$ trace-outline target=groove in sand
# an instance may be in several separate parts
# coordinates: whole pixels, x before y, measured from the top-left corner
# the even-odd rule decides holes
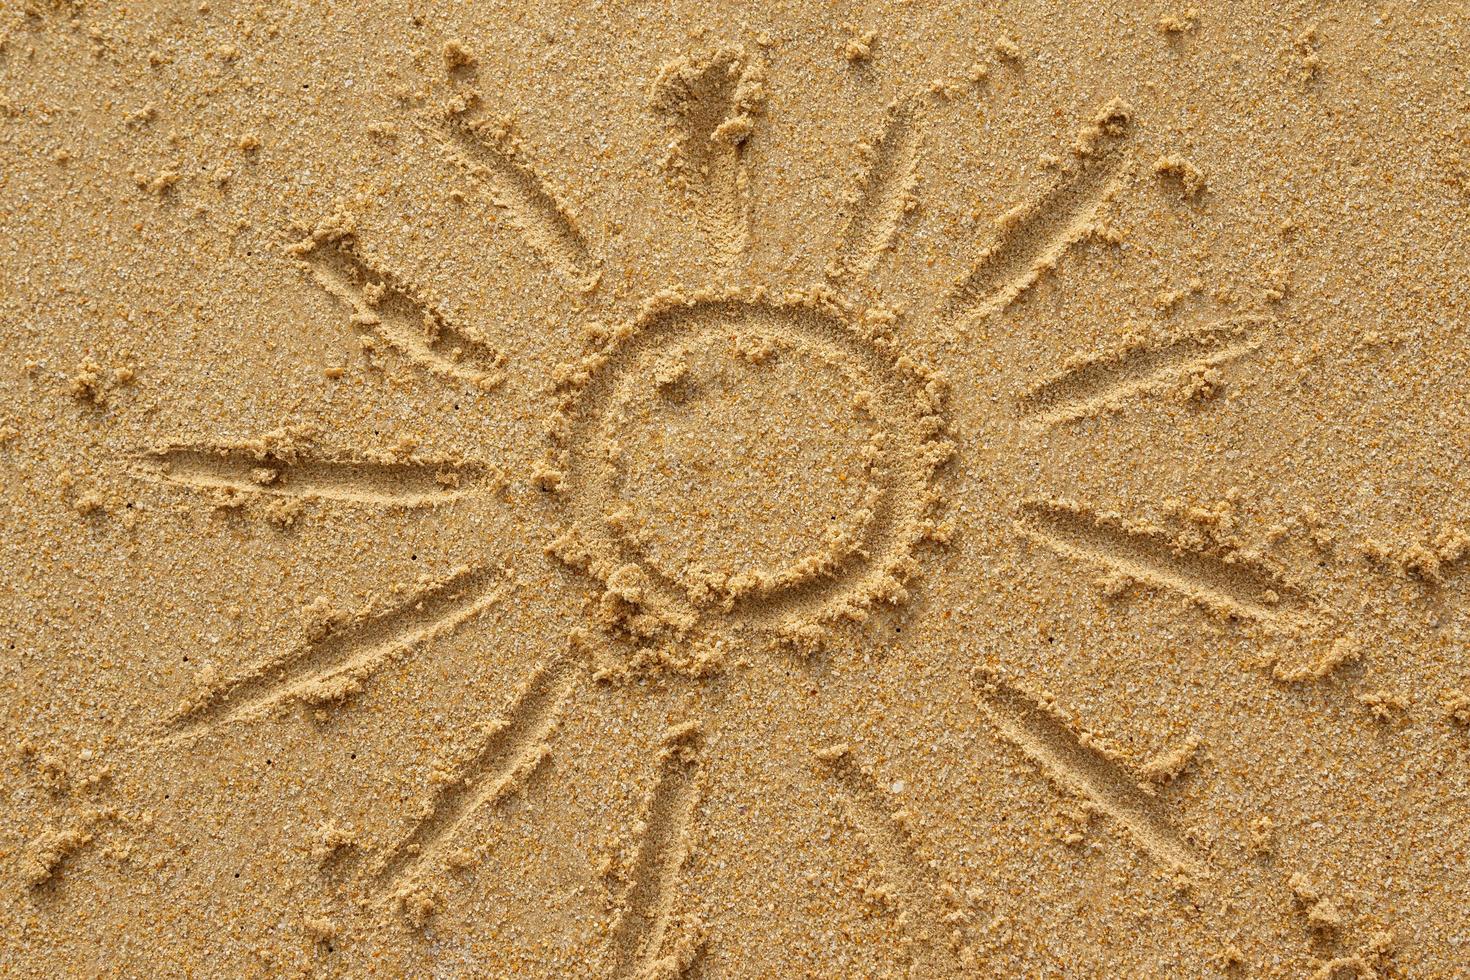
[[[651,107],[671,119],[676,135],[660,164],[669,183],[683,198],[722,260],[728,265],[737,262],[749,249],[751,233],[750,176],[746,159],[746,146],[765,98],[763,65],[739,47],[724,47],[704,56],[679,58],[664,65],[652,86]]]
[[[535,670],[503,720],[488,727],[449,781],[434,794],[428,814],[385,856],[374,874],[380,886],[416,878],[477,812],[497,802],[521,785],[549,754],[547,740],[557,721],[563,704],[577,677],[577,661],[567,654]]]
[[[911,945],[912,967],[923,977],[958,976],[963,972],[948,945],[943,901],[936,877],[919,856],[909,831],[890,809],[882,791],[858,765],[845,744],[816,752],[816,757],[843,791],[848,813],[864,839],[887,885],[897,894]]]
[[[1114,407],[1131,398],[1176,382],[1192,371],[1218,367],[1259,347],[1259,330],[1270,321],[1266,317],[1246,317],[1156,344],[1141,344],[1107,354],[1087,358],[1040,382],[1018,398],[1021,408],[1043,425],[1072,421]]]
[[[1157,800],[1139,787],[1138,782],[1121,764],[1086,744],[1062,719],[1016,687],[1009,685],[992,672],[983,671],[978,681],[982,705],[998,733],[1041,767],[1048,778],[1070,791],[1084,796],[1124,827],[1146,851],[1168,867],[1181,869],[1196,875],[1206,873],[1206,864],[1191,845],[1169,825]]]
[[[205,725],[256,716],[278,702],[292,699],[321,704],[338,701],[359,691],[362,680],[386,661],[451,632],[501,599],[505,591],[500,573],[482,566],[463,570],[434,585],[411,594],[389,610],[375,615],[361,616],[284,655],[269,660],[217,688],[180,713],[170,726],[181,735]]]
[[[457,152],[453,154],[468,172],[487,187],[496,206],[504,210],[532,249],[580,291],[594,289],[600,278],[599,269],[569,211],[545,183],[527,157],[516,134],[507,121],[485,120],[473,122],[452,116],[445,121]]]
[[[913,194],[922,135],[917,104],[910,102],[894,102],[886,111],[881,132],[871,145],[863,148],[868,157],[868,166],[846,215],[837,254],[828,273],[835,278],[868,272],[891,245],[914,202]]]
[[[288,497],[317,498],[387,506],[420,507],[446,502],[467,494],[483,470],[474,464],[426,460],[389,461],[345,455],[283,458],[248,447],[221,445],[174,445],[146,451],[138,457],[138,475],[144,478],[207,490],[220,489]]]
[[[952,291],[951,300],[965,319],[979,319],[1008,307],[1028,289],[1070,249],[1093,231],[1098,211],[1121,188],[1121,170],[1126,157],[1118,137],[1111,137],[1095,155],[1077,158],[1068,165],[1037,198],[1005,215],[997,224],[992,241]]]
[[[681,868],[689,854],[691,825],[699,795],[699,773],[702,766],[700,736],[697,726],[688,724],[671,729],[661,750],[659,773],[643,821],[644,829],[618,919],[612,928],[612,944],[618,976],[642,976],[660,959],[669,927],[674,917],[674,897]]]
[[[371,265],[345,237],[330,241],[309,241],[291,249],[322,287],[353,310],[353,324],[378,336],[418,366],[433,373],[488,390],[502,382],[503,353],[451,323],[439,309],[398,276]]]
[[[1063,556],[1103,566],[1128,578],[1185,594],[1203,605],[1239,617],[1268,621],[1303,614],[1307,605],[1305,596],[1270,567],[1254,559],[1229,560],[1175,544],[1163,529],[1129,524],[1118,517],[1099,514],[1070,501],[1029,501],[1022,507],[1021,530]]]

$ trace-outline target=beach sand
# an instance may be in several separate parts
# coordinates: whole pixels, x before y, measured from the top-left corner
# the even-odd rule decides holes
[[[20,0],[0,8],[0,572],[0,975],[17,977],[722,976],[1449,977],[1465,972],[1470,791],[1470,323],[1470,25],[1460,3],[822,4],[105,3]]]

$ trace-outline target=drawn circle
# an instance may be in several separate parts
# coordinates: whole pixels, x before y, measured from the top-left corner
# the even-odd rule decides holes
[[[623,599],[665,614],[673,622],[719,619],[758,623],[853,612],[901,589],[935,500],[928,486],[940,458],[937,384],[916,365],[892,354],[880,318],[866,319],[825,293],[796,293],[776,300],[753,292],[689,297],[664,293],[571,375],[553,431],[554,452],[549,464],[568,519],[561,550]]]

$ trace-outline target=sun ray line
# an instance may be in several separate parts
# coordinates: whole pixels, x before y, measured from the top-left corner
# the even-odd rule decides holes
[[[186,703],[166,725],[172,732],[165,740],[196,734],[205,728],[259,716],[278,703],[294,700],[319,707],[342,701],[360,692],[366,679],[387,662],[454,631],[504,598],[507,590],[502,572],[485,565],[461,568],[444,579],[413,592],[385,611],[366,610],[351,618],[329,616],[310,627],[306,643],[263,662]]]
[[[903,812],[894,810],[871,775],[856,762],[848,745],[841,744],[813,753],[832,781],[841,788],[847,813],[879,866],[879,872],[888,887],[898,896],[904,929],[910,938],[913,967],[924,977],[964,976],[959,958],[951,948],[951,931],[938,876],[921,858]]]
[[[871,142],[860,144],[859,150],[866,158],[867,166],[859,179],[846,207],[836,253],[827,270],[828,277],[837,280],[866,275],[891,248],[906,217],[918,206],[914,194],[923,133],[919,99],[911,98],[893,102],[887,108],[878,132]]]
[[[1140,787],[1141,779],[1133,778],[1121,764],[1085,741],[1065,720],[1016,686],[1005,682],[996,672],[983,669],[976,676],[982,707],[997,733],[1035,763],[1049,779],[1067,791],[1085,796],[1122,826],[1150,854],[1166,866],[1198,875],[1207,874],[1208,867],[1195,848],[1171,826],[1157,798]]]
[[[1078,358],[1021,393],[1016,400],[1022,412],[1040,425],[1059,425],[1123,406],[1124,402],[1145,394],[1169,389],[1193,374],[1203,375],[1259,348],[1265,328],[1273,321],[1268,317],[1250,316],[1234,318],[1158,342],[1132,344],[1124,348]]]
[[[1020,532],[1065,557],[1105,567],[1126,578],[1183,594],[1204,607],[1231,616],[1267,623],[1309,619],[1310,596],[1259,556],[1204,550],[1177,542],[1161,528],[1129,522],[1117,515],[1098,513],[1078,503],[1063,499],[1032,499],[1021,505]]]
[[[550,754],[549,739],[578,675],[578,660],[570,651],[533,670],[504,717],[484,728],[469,751],[456,767],[452,779],[439,785],[426,811],[410,830],[379,860],[371,875],[379,888],[416,881],[476,814],[504,799],[524,785]]]
[[[1103,108],[1073,142],[1070,162],[1063,163],[1043,191],[998,219],[990,242],[965,274],[954,284],[949,297],[953,317],[965,322],[975,322],[1007,308],[1029,289],[1073,247],[1095,232],[1097,214],[1121,190],[1130,157],[1123,145],[1132,111],[1116,100]]]
[[[664,65],[652,85],[650,107],[670,120],[676,134],[659,163],[668,183],[695,217],[729,272],[738,266],[752,246],[752,205],[747,148],[765,99],[765,69],[760,59],[733,45],[705,55],[681,58]]]
[[[402,277],[381,267],[362,254],[352,232],[329,226],[286,250],[324,290],[354,311],[350,321],[365,333],[364,346],[371,351],[370,338],[380,339],[423,370],[488,391],[503,383],[505,355],[492,345],[453,323],[436,303]]]
[[[611,947],[615,961],[616,976],[646,976],[662,958],[667,936],[675,921],[674,897],[680,872],[689,855],[691,826],[700,796],[700,780],[703,764],[701,731],[698,723],[677,725],[665,734],[658,756],[659,772],[641,820],[643,831],[627,886],[621,899],[619,913],[611,931]],[[695,936],[692,943],[697,947],[702,941]]]
[[[524,241],[548,265],[557,270],[578,293],[588,293],[597,287],[602,273],[573,214],[536,169],[511,118],[468,119],[460,112],[449,112],[443,120],[450,141],[421,123],[416,124],[422,132],[445,148],[450,158],[487,190],[494,205],[505,212]]]
[[[394,507],[418,508],[452,501],[471,493],[486,471],[480,464],[453,460],[413,459],[403,460],[346,454],[327,454],[304,457],[299,453],[281,454],[250,444],[173,443],[145,450],[135,456],[132,474],[136,478],[208,491],[260,494],[293,498],[320,499]]]

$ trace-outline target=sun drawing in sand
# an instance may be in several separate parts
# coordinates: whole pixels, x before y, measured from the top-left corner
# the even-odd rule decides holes
[[[955,366],[925,362],[897,338],[894,311],[854,300],[859,285],[898,244],[914,210],[931,92],[888,108],[841,221],[839,240],[822,284],[754,285],[740,265],[753,237],[748,149],[766,101],[763,62],[740,48],[724,48],[668,63],[651,84],[651,105],[673,133],[659,167],[713,254],[711,281],[656,290],[628,322],[589,330],[590,348],[542,383],[549,393],[545,451],[529,478],[552,505],[557,527],[539,543],[562,574],[580,577],[598,597],[566,646],[531,669],[500,723],[483,730],[402,838],[363,862],[361,877],[384,900],[421,915],[434,909],[429,887],[474,818],[517,787],[548,753],[559,711],[583,687],[656,671],[715,686],[732,657],[813,663],[833,644],[863,645],[877,627],[900,617],[924,567],[963,547],[945,507],[970,420],[950,418],[946,394]],[[286,704],[323,705],[350,700],[385,662],[471,623],[510,588],[499,569],[472,564],[390,606],[320,620],[301,647],[244,668],[188,701],[171,721],[166,740],[204,738],[228,722],[259,721]],[[1132,111],[1122,101],[1099,99],[1041,191],[1002,218],[938,311],[946,329],[984,326],[1081,241],[1107,237],[1102,214],[1127,182]],[[444,504],[474,492],[484,474],[472,463],[318,455],[285,439],[244,446],[170,444],[139,454],[139,475],[202,489],[412,507]],[[664,736],[628,882],[607,927],[609,968],[627,975],[679,970],[702,955],[704,929],[670,902],[702,788],[708,719],[691,718]],[[370,346],[392,351],[449,382],[493,390],[516,362],[375,259],[345,219],[325,220],[288,249],[312,279],[342,303]],[[1072,560],[1122,566],[1131,579],[1196,595],[1227,617],[1265,621],[1307,615],[1304,597],[1271,568],[1177,548],[1159,532],[1058,498],[1022,501],[1015,527]],[[423,126],[495,200],[542,262],[594,309],[602,273],[595,249],[537,171],[514,128],[464,96]],[[993,675],[978,678],[976,703],[990,730],[1095,802],[1160,863],[1185,874],[1206,872],[1199,849],[1165,822],[1153,800],[1032,696]],[[1214,369],[1257,343],[1264,321],[1240,318],[1154,347],[1075,363],[1015,398],[1039,431],[1161,383],[1211,385]],[[850,799],[854,819],[917,932],[907,954],[929,976],[960,970],[971,952],[946,895],[853,751],[841,744],[817,747],[815,767]]]

